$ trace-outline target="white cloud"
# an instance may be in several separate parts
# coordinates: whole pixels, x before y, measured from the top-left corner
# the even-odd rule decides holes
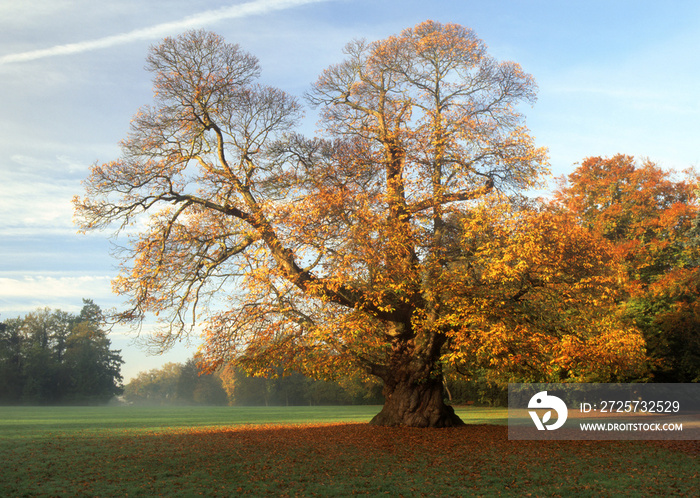
[[[115,300],[111,290],[111,277],[100,275],[81,275],[73,276],[59,275],[55,276],[37,275],[14,276],[12,272],[3,272],[4,276],[0,276],[0,312],[5,317],[32,311],[38,307],[47,307],[69,311],[79,310],[82,305],[82,298],[89,298],[100,304]]]
[[[27,61],[57,56],[74,54],[121,45],[140,40],[160,38],[176,31],[190,29],[217,22],[226,19],[232,19],[264,14],[269,12],[287,9],[308,4],[329,1],[327,0],[254,0],[249,2],[207,11],[187,17],[178,21],[163,23],[129,32],[81,42],[59,45],[45,49],[35,50],[5,55],[0,57],[0,65]]]
[[[54,159],[48,160],[22,154],[15,154],[10,157],[10,161],[15,164],[20,166],[19,171],[34,174],[43,178],[49,177],[54,178],[57,176],[65,178],[68,175],[79,173],[83,174],[88,171],[89,165],[64,154],[57,154]]]
[[[85,295],[86,291],[96,290],[103,294],[105,288],[110,290],[111,276],[41,276],[30,276],[10,278],[0,276],[0,297],[4,298],[35,297],[68,297]]]

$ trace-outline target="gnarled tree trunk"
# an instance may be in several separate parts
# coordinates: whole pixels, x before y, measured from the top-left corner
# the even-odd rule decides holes
[[[456,415],[452,407],[444,403],[444,389],[436,355],[425,357],[415,354],[415,350],[408,343],[394,343],[389,367],[381,373],[384,383],[383,393],[385,397],[385,403],[380,413],[371,420],[369,424],[385,426],[432,427],[452,427],[464,425],[463,421]]]

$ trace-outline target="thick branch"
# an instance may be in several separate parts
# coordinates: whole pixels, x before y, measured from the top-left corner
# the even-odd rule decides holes
[[[452,202],[473,200],[483,196],[493,189],[493,181],[489,180],[484,187],[474,190],[456,192],[442,195],[437,199],[430,198],[413,204],[407,207],[408,211],[412,214],[420,212],[438,205],[442,205]]]

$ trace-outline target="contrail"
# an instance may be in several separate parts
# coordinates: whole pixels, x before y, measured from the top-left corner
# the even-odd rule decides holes
[[[307,4],[323,2],[329,0],[254,0],[249,2],[207,11],[187,17],[181,20],[157,25],[103,38],[55,46],[45,49],[36,50],[0,56],[0,65],[5,64],[28,61],[62,55],[68,55],[106,48],[141,40],[159,38],[170,34],[174,31],[194,28],[226,19],[231,19],[263,14]]]

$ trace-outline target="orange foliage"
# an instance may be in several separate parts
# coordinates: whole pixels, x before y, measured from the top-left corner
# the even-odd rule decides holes
[[[617,155],[611,158],[592,157],[587,159],[567,178],[560,179],[560,186],[555,198],[562,206],[582,219],[586,226],[613,242],[616,252],[625,262],[631,281],[635,284],[630,289],[632,293],[640,291],[670,269],[683,267],[696,258],[688,252],[697,251],[686,245],[686,238],[698,213],[697,195],[698,181],[691,170],[686,180],[674,181],[672,172],[664,170],[649,160],[636,164],[633,156]]]

